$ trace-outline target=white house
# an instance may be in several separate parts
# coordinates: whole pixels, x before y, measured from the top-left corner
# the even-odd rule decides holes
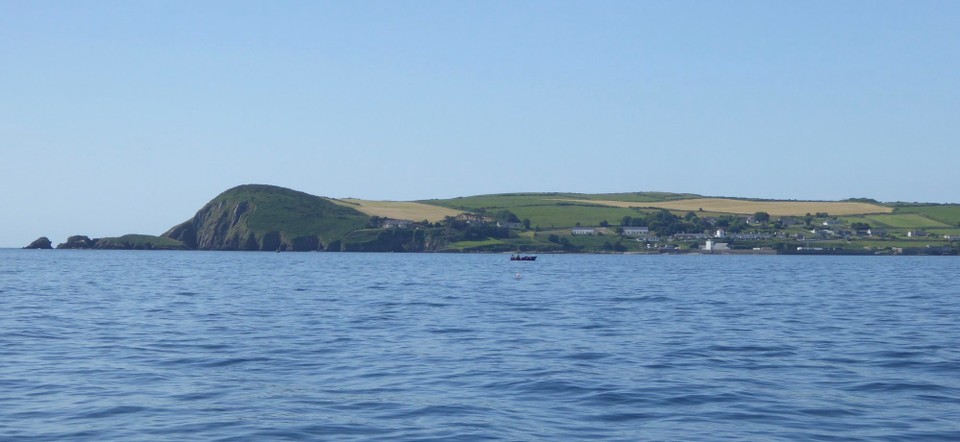
[[[623,231],[622,236],[628,236],[635,237],[644,236],[649,234],[649,227],[623,227]]]
[[[389,219],[384,220],[382,225],[384,229],[399,228],[409,228],[413,221],[407,220]]]
[[[519,229],[523,228],[521,223],[514,222],[498,221],[497,223],[497,227],[511,229]]]
[[[576,227],[572,229],[572,235],[594,235],[597,231],[593,228],[581,227]]]
[[[724,229],[723,230],[722,228],[717,230],[714,237],[717,238],[724,238],[726,237],[726,233]]]

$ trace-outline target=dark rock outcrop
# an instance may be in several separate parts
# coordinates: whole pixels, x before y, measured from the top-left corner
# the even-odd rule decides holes
[[[23,249],[53,249],[52,244],[50,240],[46,237],[41,237],[31,243],[27,246]]]
[[[187,250],[188,248],[183,243],[169,238],[150,235],[136,234],[129,234],[118,237],[108,237],[91,239],[83,235],[77,235],[69,237],[66,243],[62,243],[57,246],[57,249],[96,249],[119,250]]]
[[[65,242],[60,244],[55,248],[60,249],[87,249],[94,248],[96,244],[96,240],[92,240],[88,237],[83,235],[76,235],[68,237],[66,244]]]
[[[96,249],[128,250],[183,250],[187,249],[182,243],[168,238],[149,235],[135,234],[129,234],[119,237],[110,237],[94,239]]]
[[[319,238],[315,236],[300,236],[302,237],[297,237],[290,240],[289,250],[294,251],[311,251],[322,250],[322,245]]]

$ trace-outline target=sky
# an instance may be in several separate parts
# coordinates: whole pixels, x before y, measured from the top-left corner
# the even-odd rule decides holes
[[[192,217],[201,206],[226,189],[246,183],[274,184],[322,196],[388,200],[414,200],[496,193],[556,191],[589,193],[649,191],[688,192],[711,196],[820,200],[868,197],[883,201],[960,202],[960,1],[478,1],[40,1],[0,0],[0,247],[21,247],[42,235],[57,243],[76,233],[96,237],[137,233],[158,234]]]

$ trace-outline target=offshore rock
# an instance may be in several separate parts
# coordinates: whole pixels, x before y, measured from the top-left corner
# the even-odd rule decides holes
[[[50,240],[46,237],[41,237],[31,243],[27,246],[23,249],[53,249],[52,244]]]

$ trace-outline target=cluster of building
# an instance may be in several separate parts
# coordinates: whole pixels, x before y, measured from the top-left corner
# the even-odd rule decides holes
[[[714,231],[698,233],[680,233],[672,235],[667,239],[674,241],[711,241],[714,247],[723,247],[714,240],[743,241],[756,241],[782,238],[800,240],[825,239],[881,238],[889,236],[885,229],[871,228],[859,230],[844,229],[845,223],[838,218],[830,218],[819,222],[818,227],[802,233],[787,234],[783,232],[773,233],[752,232],[748,233],[728,233],[722,228],[718,228]],[[623,227],[618,230],[621,237],[635,239],[636,241],[653,243],[660,242],[661,238],[646,227]],[[588,236],[609,233],[609,229],[604,227],[584,227],[578,226],[571,229],[572,236]],[[481,215],[463,213],[454,218],[469,225],[485,225],[490,221]],[[417,222],[408,220],[386,218],[382,222],[382,228],[387,229],[413,227]],[[795,226],[803,221],[798,217],[782,217],[778,221],[782,227]],[[495,225],[500,228],[513,229],[524,229],[523,224],[518,222],[496,221]],[[927,237],[929,233],[921,229],[906,231],[907,238]],[[949,241],[960,241],[960,235],[945,235],[944,238]],[[749,224],[757,224],[751,216],[745,220]],[[707,223],[716,224],[716,219],[704,218]]]
[[[786,237],[783,235],[776,235],[765,233],[740,233],[732,234],[728,233],[723,229],[717,229],[716,231],[708,233],[678,233],[670,236],[670,239],[677,241],[700,241],[717,239],[740,240],[763,240],[772,239],[776,237]],[[650,232],[648,227],[623,227],[619,236],[633,238],[638,241],[655,242],[660,241],[660,237]],[[571,230],[571,234],[575,236],[591,235],[595,235],[599,233],[597,228],[591,227],[576,227]]]

